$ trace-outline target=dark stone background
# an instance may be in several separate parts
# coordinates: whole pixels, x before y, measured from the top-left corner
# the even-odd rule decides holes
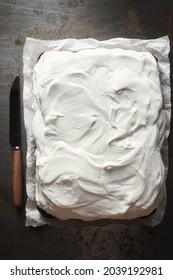
[[[167,189],[168,199],[165,216],[163,222],[154,228],[141,227],[137,226],[132,228],[122,225],[109,224],[105,226],[90,225],[86,223],[72,227],[68,223],[58,228],[47,226],[37,228],[25,227],[25,210],[24,205],[19,212],[13,207],[12,188],[12,159],[13,151],[9,144],[9,94],[11,85],[17,73],[22,76],[22,54],[26,36],[44,39],[59,39],[71,37],[78,38],[92,37],[101,40],[115,37],[142,38],[156,38],[168,34],[171,41],[171,50],[170,57],[172,74],[172,46],[173,42],[172,1],[144,0],[66,0],[32,0],[28,1],[20,0],[1,0],[0,5],[0,122],[0,153],[1,157],[0,170],[0,259],[173,259],[173,253],[173,213],[173,154],[172,150],[173,142],[172,129],[169,139],[169,172],[167,182]],[[24,168],[25,170],[26,142],[24,126],[22,124],[22,145]]]

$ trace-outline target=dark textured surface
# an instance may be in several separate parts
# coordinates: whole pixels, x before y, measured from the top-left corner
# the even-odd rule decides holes
[[[171,29],[173,25],[172,18],[172,1],[144,0],[102,0],[33,0],[29,1],[17,0],[2,0],[0,4],[0,126],[0,152],[1,156],[0,173],[0,259],[173,259],[173,190],[172,186],[173,178],[173,140],[172,129],[169,139],[169,172],[167,182],[168,201],[165,216],[163,222],[155,228],[137,227],[129,228],[123,225],[91,226],[87,224],[73,227],[67,224],[57,228],[46,226],[38,228],[25,227],[25,214],[24,205],[19,212],[13,207],[12,194],[12,150],[8,142],[9,136],[9,97],[10,87],[17,73],[22,74],[22,59],[23,47],[26,36],[44,39],[59,39],[71,37],[78,38],[84,38],[91,37],[102,40],[117,37],[150,38],[156,38],[168,34],[171,40],[171,74],[172,72],[172,47],[173,33]],[[26,149],[25,132],[22,125],[22,145],[24,168]]]

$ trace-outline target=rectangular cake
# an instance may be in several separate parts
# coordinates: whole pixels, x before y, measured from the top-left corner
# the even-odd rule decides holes
[[[133,219],[150,215],[157,207],[163,195],[165,174],[161,153],[161,149],[165,136],[165,113],[157,63],[153,55],[148,52],[139,52],[131,50],[98,48],[99,49],[86,49],[74,52],[53,50],[45,52],[40,58],[34,68],[33,77],[33,109],[34,113],[33,126],[33,131],[36,147],[35,153],[36,161],[36,199],[38,207],[55,217],[63,220],[72,219],[81,219],[87,221],[103,219]]]

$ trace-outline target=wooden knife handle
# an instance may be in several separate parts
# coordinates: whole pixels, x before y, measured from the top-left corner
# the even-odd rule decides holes
[[[20,149],[16,149],[14,150],[13,165],[13,196],[14,206],[19,207],[21,206],[22,202],[23,189],[22,186],[22,160],[21,151]]]

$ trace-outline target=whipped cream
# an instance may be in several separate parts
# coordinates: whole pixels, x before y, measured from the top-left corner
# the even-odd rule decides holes
[[[148,215],[156,209],[163,195],[165,172],[161,154],[161,147],[166,136],[165,131],[166,121],[156,59],[149,53],[118,49],[101,49],[87,49],[76,52],[62,51],[49,51],[44,53],[34,68],[33,79],[33,108],[34,112],[33,127],[33,132],[36,144],[36,197],[37,205],[48,213],[60,219],[81,219],[86,221],[106,218],[115,219],[132,219]]]

